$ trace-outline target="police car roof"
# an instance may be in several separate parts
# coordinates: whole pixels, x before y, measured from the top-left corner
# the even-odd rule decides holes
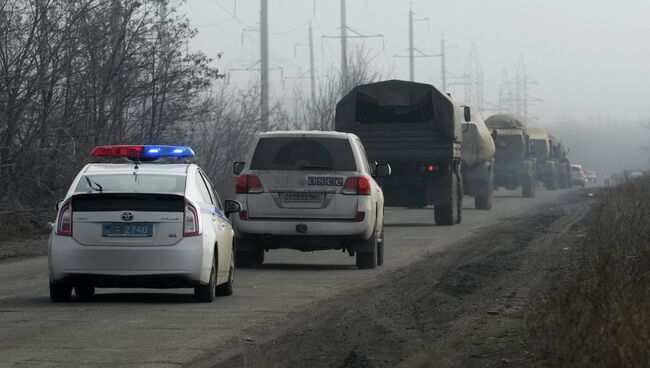
[[[192,164],[163,164],[141,163],[137,164],[138,169],[135,169],[135,163],[94,163],[88,165],[84,173],[85,174],[106,174],[110,173],[117,174],[127,173],[130,174],[136,171],[140,174],[150,174],[159,175],[163,174],[170,175],[185,175]]]

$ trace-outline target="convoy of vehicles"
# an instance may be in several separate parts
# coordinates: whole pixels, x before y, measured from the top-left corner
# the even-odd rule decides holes
[[[240,210],[242,205],[229,199],[222,203],[205,173],[197,165],[178,161],[195,155],[188,147],[148,146],[104,146],[93,149],[92,156],[98,159],[105,159],[106,163],[92,163],[85,166],[73,181],[64,199],[57,204],[58,213],[49,242],[50,297],[55,302],[70,300],[73,287],[77,296],[93,296],[96,287],[194,288],[196,300],[209,303],[218,295],[230,295],[233,291],[234,263],[234,233],[227,216]],[[156,162],[165,159],[173,159],[171,164]]]
[[[497,114],[489,117],[485,122],[487,126],[491,131],[496,146],[495,163],[495,186],[513,190],[522,187],[522,197],[534,197],[536,188],[535,182],[536,164],[536,158],[530,154],[530,140],[525,123],[513,115],[509,114]]]
[[[466,114],[459,114],[458,105],[446,94],[438,90],[433,85],[397,80],[389,80],[357,86],[339,101],[336,107],[335,130],[353,133],[360,138],[367,151],[369,159],[381,162],[390,162],[393,174],[382,182],[387,202],[388,206],[422,207],[433,204],[435,221],[439,225],[452,225],[462,222],[462,195],[461,159],[462,119],[470,120],[468,108]]]
[[[264,252],[270,249],[285,248],[307,251],[335,249],[345,250],[352,256],[356,256],[356,263],[359,268],[373,268],[383,263],[384,253],[384,193],[374,178],[387,177],[391,173],[389,164],[369,162],[359,138],[352,134],[336,132],[292,131],[288,132],[272,132],[259,134],[252,146],[246,161],[235,164],[236,182],[236,198],[243,204],[242,211],[233,219],[237,235],[236,261],[238,266],[244,267],[262,263],[264,259]]]
[[[71,300],[73,290],[78,297],[93,296],[97,287],[193,288],[196,301],[210,302],[218,295],[232,295],[235,267],[249,267],[264,263],[265,251],[281,248],[309,251],[338,249],[355,257],[357,268],[372,269],[384,263],[384,205],[414,207],[433,205],[437,225],[452,225],[461,222],[463,193],[475,197],[475,208],[485,210],[492,208],[492,191],[501,186],[514,190],[521,185],[524,198],[535,195],[535,177],[551,190],[597,180],[594,172],[585,173],[581,165],[570,164],[562,142],[542,129],[529,128],[512,114],[493,115],[484,122],[477,110],[456,104],[450,97],[428,84],[392,80],[357,86],[337,104],[335,122],[337,131],[282,131],[259,133],[244,161],[235,163],[235,200],[222,201],[207,176],[197,165],[188,161],[195,153],[187,146],[99,146],[90,153],[98,162],[86,165],[74,179],[65,197],[57,204],[57,216],[49,241],[50,297],[55,302]]]

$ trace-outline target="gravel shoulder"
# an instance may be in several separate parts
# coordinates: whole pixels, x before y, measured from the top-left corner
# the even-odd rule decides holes
[[[595,201],[575,192],[561,205],[545,205],[530,211],[524,215],[478,231],[475,235],[440,252],[436,252],[406,267],[385,275],[369,285],[344,291],[339,295],[322,301],[308,309],[293,313],[284,321],[250,330],[246,341],[234,340],[224,349],[194,361],[190,366],[247,367],[283,367],[287,366],[332,367],[503,367],[533,367],[542,365],[534,356],[526,325],[537,291],[546,286],[547,276],[559,260],[569,256],[565,249],[571,241],[580,235],[580,227],[574,225],[581,220]]]
[[[48,241],[46,237],[42,239],[32,239],[10,240],[6,240],[0,241],[0,262],[31,257],[42,256],[47,254],[47,245]]]

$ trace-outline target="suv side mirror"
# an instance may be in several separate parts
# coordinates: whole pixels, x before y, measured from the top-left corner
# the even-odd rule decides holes
[[[243,170],[245,165],[245,162],[235,162],[233,166],[233,171],[235,175],[239,175]]]
[[[224,202],[224,213],[226,217],[233,213],[238,213],[242,211],[242,207],[241,203],[235,200],[231,200],[227,199]]]
[[[391,168],[389,164],[387,163],[378,163],[376,166],[376,177],[385,177],[390,175],[391,173]]]
[[[471,110],[469,106],[464,106],[463,109],[464,114],[464,118],[465,122],[470,122],[472,119],[471,114]]]

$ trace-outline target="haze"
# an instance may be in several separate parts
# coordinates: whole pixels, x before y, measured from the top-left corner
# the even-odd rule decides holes
[[[520,55],[524,59],[529,77],[540,84],[531,86],[530,94],[543,101],[530,107],[531,114],[543,122],[569,117],[578,118],[602,116],[618,119],[635,120],[650,115],[650,106],[646,102],[650,80],[650,46],[646,40],[650,30],[650,2],[640,0],[612,1],[572,1],[554,0],[536,1],[502,0],[424,1],[413,1],[416,18],[429,18],[415,24],[415,47],[428,54],[439,54],[442,32],[449,47],[447,62],[449,78],[462,75],[468,68],[471,45],[475,43],[484,74],[485,102],[496,104],[502,71],[506,70],[512,75]],[[269,18],[271,65],[284,68],[284,78],[301,76],[309,69],[307,48],[298,46],[294,57],[294,43],[307,43],[307,22],[313,18],[316,62],[319,75],[339,67],[339,39],[322,39],[323,35],[336,36],[339,32],[339,1],[270,0]],[[179,10],[187,14],[199,33],[191,46],[215,58],[220,51],[225,54],[218,64],[222,70],[250,67],[259,57],[258,32],[243,29],[258,29],[260,2],[251,0],[192,0]],[[348,25],[363,34],[383,34],[384,38],[351,39],[350,45],[364,45],[376,55],[374,63],[387,77],[408,79],[408,59],[393,58],[395,54],[405,55],[408,44],[408,20],[409,0],[347,0]],[[416,62],[416,80],[440,85],[440,58],[418,58]],[[308,84],[308,80],[285,80],[283,90],[281,74],[277,72],[271,75],[275,98],[290,90],[291,82]],[[244,84],[258,77],[255,72],[230,72],[232,80]],[[462,86],[450,86],[449,91],[462,99]]]

